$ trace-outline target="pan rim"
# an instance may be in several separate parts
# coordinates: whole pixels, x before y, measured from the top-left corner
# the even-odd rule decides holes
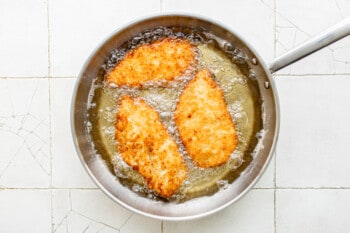
[[[116,202],[121,206],[135,213],[158,220],[175,221],[181,221],[199,219],[214,214],[238,201],[240,199],[254,186],[264,173],[267,167],[270,163],[273,155],[275,151],[279,133],[280,125],[280,113],[279,100],[275,84],[271,73],[268,68],[267,64],[250,44],[238,33],[230,27],[214,19],[201,15],[185,12],[167,12],[165,13],[160,13],[143,16],[136,19],[119,27],[108,35],[96,46],[84,63],[77,78],[73,92],[71,106],[70,118],[71,126],[71,131],[74,143],[75,149],[82,164],[85,170],[98,187],[100,189],[111,199]],[[260,63],[270,83],[269,83],[275,103],[275,131],[270,150],[264,163],[257,175],[246,187],[243,191],[229,201],[209,211],[192,215],[184,216],[162,216],[146,212],[133,207],[114,196],[98,179],[86,162],[80,147],[75,126],[76,125],[75,116],[75,108],[79,85],[84,72],[94,56],[103,46],[109,40],[124,29],[146,20],[154,19],[161,17],[188,17],[202,20],[213,24],[228,31],[244,43],[247,48],[252,51]]]

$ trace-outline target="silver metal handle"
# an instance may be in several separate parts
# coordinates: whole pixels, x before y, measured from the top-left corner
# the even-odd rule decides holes
[[[271,73],[273,73],[301,59],[321,49],[326,46],[343,38],[350,35],[350,17],[348,17],[322,33],[305,42],[301,44],[295,48],[280,56],[275,59],[270,65],[270,69]]]

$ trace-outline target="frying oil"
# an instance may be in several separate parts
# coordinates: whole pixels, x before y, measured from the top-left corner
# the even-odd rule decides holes
[[[118,143],[115,139],[115,124],[118,107],[117,103],[120,97],[127,94],[135,98],[142,98],[159,113],[160,119],[176,142],[188,168],[188,176],[179,189],[168,201],[184,201],[198,196],[209,195],[219,190],[226,189],[249,163],[255,148],[258,143],[262,125],[261,114],[261,103],[258,86],[255,80],[249,76],[249,70],[242,65],[243,54],[228,43],[207,32],[202,32],[189,28],[165,28],[161,27],[139,34],[119,48],[113,51],[102,68],[99,76],[95,82],[92,99],[90,103],[89,116],[91,124],[91,133],[97,152],[102,155],[109,167],[123,184],[143,196],[154,199],[158,198],[156,194],[147,188],[141,175],[128,166],[121,157],[117,149]],[[223,91],[228,110],[235,125],[238,137],[238,144],[227,163],[218,167],[205,169],[195,166],[184,148],[174,121],[174,112],[181,93],[186,85],[194,76],[196,71],[207,67],[214,75],[214,80]],[[127,51],[133,49],[142,44],[149,43],[164,37],[181,38],[189,39],[196,47],[196,53],[197,65],[188,69],[183,75],[170,83],[150,82],[140,88],[118,87],[113,84],[103,83],[104,75],[123,59]]]

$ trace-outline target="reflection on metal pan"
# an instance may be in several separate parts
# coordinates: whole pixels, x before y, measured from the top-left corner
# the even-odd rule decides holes
[[[72,132],[76,148],[83,165],[88,173],[96,183],[111,199],[130,210],[149,217],[165,220],[185,220],[203,217],[216,212],[235,202],[253,186],[262,174],[271,158],[277,141],[279,125],[279,108],[277,94],[271,73],[349,34],[350,30],[350,19],[345,20],[318,37],[273,61],[269,67],[265,63],[248,43],[237,33],[214,21],[201,17],[190,15],[167,14],[148,17],[135,21],[116,31],[99,46],[87,60],[79,76],[73,97],[71,114]],[[216,66],[215,61],[220,61],[220,66],[225,72],[216,71],[215,80],[223,89],[228,108],[240,134],[240,142],[235,153],[243,158],[243,164],[232,158],[231,163],[213,169],[208,174],[194,167],[190,168],[193,176],[197,175],[197,179],[182,186],[180,195],[175,198],[165,199],[154,196],[147,198],[150,194],[134,187],[136,183],[143,183],[138,174],[131,169],[123,173],[115,159],[116,149],[113,142],[113,127],[116,108],[105,110],[113,105],[121,92],[117,87],[109,91],[104,89],[103,80],[106,71],[118,61],[118,49],[129,49],[135,41],[135,36],[160,28],[170,29],[182,36],[194,35],[193,40],[199,51],[198,66],[209,68],[215,72]],[[167,112],[171,112],[171,108],[151,98],[155,94],[169,101],[176,101],[184,85],[176,82],[166,88],[153,88],[139,89],[134,94],[147,100],[161,115],[168,128],[174,123],[170,119],[167,123]],[[191,30],[200,32],[198,35],[191,34]],[[176,130],[172,137],[177,138]]]

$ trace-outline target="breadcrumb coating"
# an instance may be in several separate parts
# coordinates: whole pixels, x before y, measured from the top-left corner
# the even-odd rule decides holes
[[[165,127],[161,122],[158,113],[142,99],[134,99],[129,96],[125,96],[120,99],[117,115],[115,138],[116,137],[118,150],[125,162],[142,175],[147,184],[148,188],[154,191],[163,197],[171,197],[181,185],[187,174],[187,168],[178,149],[177,145],[170,135]]]
[[[143,84],[149,81],[171,81],[180,76],[192,65],[195,63],[195,53],[194,48],[187,39],[176,39],[166,38],[154,42],[154,43],[142,45],[128,52],[122,61],[116,65],[112,71],[106,76],[106,80],[119,86],[126,85],[133,87],[141,86]]]
[[[190,81],[184,89],[181,95],[175,111],[175,122],[178,128],[179,133],[183,143],[189,155],[193,160],[197,166],[205,168],[217,166],[226,163],[229,159],[237,144],[237,138],[235,126],[227,109],[227,106],[224,100],[223,92],[212,79],[212,75],[208,69],[203,69],[197,73],[194,79]]]

